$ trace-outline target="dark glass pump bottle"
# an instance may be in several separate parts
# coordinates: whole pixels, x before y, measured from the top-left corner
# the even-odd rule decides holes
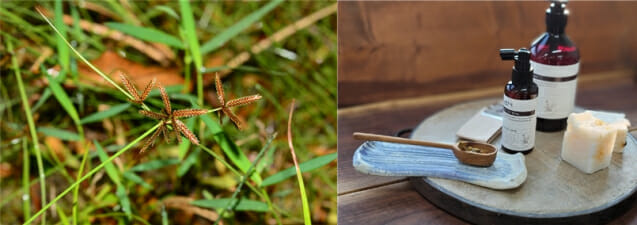
[[[519,153],[528,154],[534,149],[536,124],[536,110],[538,91],[538,87],[533,81],[533,69],[530,64],[530,51],[524,48],[522,48],[517,51],[513,49],[500,49],[500,55],[503,60],[514,60],[515,62],[512,72],[511,80],[505,85],[504,92],[504,99],[503,104],[504,108],[502,134],[502,148],[505,152],[512,153]]]
[[[534,81],[539,87],[539,93],[537,109],[537,130],[549,132],[565,130],[566,126],[567,117],[574,110],[577,78],[577,74],[579,71],[579,51],[575,45],[564,32],[567,23],[567,19],[569,12],[566,8],[566,1],[552,1],[550,7],[546,11],[546,21],[547,31],[535,40],[532,44],[530,49],[531,53],[531,63],[535,70]]]

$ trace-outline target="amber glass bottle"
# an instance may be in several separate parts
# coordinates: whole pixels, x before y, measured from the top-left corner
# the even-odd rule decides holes
[[[533,81],[533,69],[530,64],[530,51],[524,48],[517,50],[511,49],[500,49],[500,55],[503,60],[514,60],[515,62],[512,72],[511,80],[506,84],[504,89],[503,104],[504,108],[502,132],[502,149],[509,153],[515,153],[520,152],[526,155],[534,149],[535,141],[536,119],[536,110],[538,91],[538,87]]]
[[[547,32],[543,34],[532,43],[531,49],[531,64],[534,69],[534,82],[539,86],[539,92],[537,110],[537,130],[549,132],[556,131],[560,131],[565,129],[568,115],[574,110],[577,79],[577,75],[579,71],[579,51],[575,45],[564,32],[567,23],[567,19],[569,12],[566,8],[566,1],[556,1],[551,3],[550,7],[546,12],[546,18]]]

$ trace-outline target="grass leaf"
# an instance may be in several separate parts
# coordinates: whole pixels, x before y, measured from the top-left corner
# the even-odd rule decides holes
[[[223,131],[220,125],[212,120],[211,115],[202,115],[200,117],[213,134],[215,140],[220,147],[224,152],[227,157],[244,173],[248,170],[251,164],[249,160],[246,156],[238,147]],[[252,175],[252,180],[256,182],[258,186],[261,182],[261,177],[256,173]]]
[[[177,38],[173,36],[162,31],[150,28],[144,27],[128,24],[112,22],[108,22],[104,24],[110,28],[140,39],[151,42],[156,42],[165,44],[174,47],[182,49],[184,48],[183,43]]]
[[[200,71],[203,64],[201,56],[200,48],[196,32],[195,24],[193,16],[194,15],[190,6],[190,2],[187,0],[179,0],[180,10],[181,10],[182,22],[183,29],[185,30],[185,34],[190,52],[195,62],[196,67],[197,71]]]
[[[133,172],[129,171],[123,173],[123,177],[131,181],[144,187],[148,189],[153,189],[152,185],[149,184],[142,179],[144,178],[142,178]]]
[[[48,76],[49,86],[53,94],[64,109],[75,122],[76,124],[80,124],[80,120],[77,111],[73,105],[68,95],[64,90],[58,81],[50,76]]]
[[[314,170],[323,166],[329,163],[337,158],[337,153],[332,153],[323,156],[317,157],[305,162],[299,164],[301,172],[308,172]],[[294,166],[290,167],[264,179],[261,187],[272,185],[278,183],[295,175],[296,175],[296,169]]]
[[[120,177],[120,173],[112,162],[109,162],[104,165],[106,172],[109,177],[117,186],[116,195],[118,198],[121,205],[122,209],[129,218],[132,216],[132,212],[129,199],[126,193],[126,190],[121,181]],[[94,144],[97,150],[98,156],[103,163],[106,162],[109,158],[105,151],[103,149],[101,145],[94,139]]]
[[[87,116],[80,120],[81,124],[93,123],[94,122],[100,121],[118,114],[124,111],[130,107],[132,105],[129,103],[125,103],[123,104],[115,105],[104,111],[97,112],[93,114]]]
[[[117,186],[121,186],[121,180],[119,176],[119,170],[117,170],[115,166],[112,162],[107,162],[104,167],[108,176]],[[94,143],[99,159],[103,162],[105,162],[109,157],[103,149],[101,145],[95,140],[94,139]]]
[[[135,166],[128,171],[140,172],[143,171],[155,170],[161,168],[179,163],[181,161],[178,159],[158,159],[160,160],[155,160],[140,164]]]
[[[62,140],[73,141],[78,141],[82,138],[76,133],[61,129],[57,128],[49,127],[39,127],[38,126],[37,131],[42,133],[47,136],[50,136],[58,138]]]
[[[164,205],[162,205],[161,210],[162,221],[162,225],[169,225],[168,218],[168,216]]]
[[[241,198],[236,206],[235,211],[247,211],[266,212],[270,211],[267,204],[262,202],[243,198]],[[220,199],[210,199],[212,200],[205,199],[192,201],[190,204],[200,207],[214,209],[218,208],[222,208],[228,205],[232,199],[228,198],[222,198]]]
[[[58,59],[62,67],[62,71],[67,71],[69,68],[70,53],[68,48],[66,48],[65,43],[63,39],[58,36],[56,40],[57,45],[58,55]],[[55,22],[55,27],[59,30],[62,35],[66,36],[66,26],[63,21],[63,8],[61,0],[56,0],[54,4]],[[65,76],[61,74],[63,78]]]
[[[201,151],[199,148],[196,148],[180,165],[178,168],[177,172],[177,176],[180,177],[181,177],[186,174],[191,167],[195,164],[198,158]]]
[[[283,1],[281,0],[275,0],[269,2],[261,8],[253,12],[222,32],[218,34],[201,46],[201,50],[202,54],[205,54],[215,50],[220,47],[229,40],[234,37],[239,33],[247,28],[251,25],[256,22],[262,17],[272,10]]]

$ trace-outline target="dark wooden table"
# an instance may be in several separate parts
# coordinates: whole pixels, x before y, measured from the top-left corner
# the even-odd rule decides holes
[[[338,224],[461,224],[472,223],[455,217],[433,205],[415,191],[405,177],[383,177],[367,175],[357,172],[352,166],[352,156],[355,150],[362,142],[352,138],[351,134],[356,131],[392,135],[401,129],[414,127],[427,117],[440,110],[455,104],[478,99],[498,97],[502,95],[503,87],[495,86],[467,91],[374,103],[338,109]],[[624,112],[633,125],[637,125],[637,80],[635,71],[621,70],[581,76],[578,84],[577,105],[585,108],[603,110]],[[626,211],[622,215],[611,220],[610,224],[637,224],[637,200],[628,204],[626,209],[616,209]],[[637,135],[636,131],[631,135]]]

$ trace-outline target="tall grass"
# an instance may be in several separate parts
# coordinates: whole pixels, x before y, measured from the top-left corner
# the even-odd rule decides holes
[[[15,52],[13,50],[13,44],[10,40],[6,42],[8,50],[13,53],[11,60],[15,76],[17,81],[21,99],[26,118],[27,118],[28,125],[31,136],[33,146],[33,150],[36,156],[36,161],[38,170],[38,174],[40,186],[40,194],[41,198],[42,208],[45,208],[46,202],[46,186],[44,174],[44,169],[42,158],[42,154],[39,147],[38,138],[36,131],[35,124],[32,116],[31,109],[29,103],[27,99],[26,93],[23,82]],[[44,214],[41,219],[41,224],[46,224],[46,217]],[[37,214],[31,218],[35,219],[37,215]],[[23,155],[23,157],[28,157],[28,155]]]
[[[68,144],[57,150],[63,157],[50,154],[38,169],[38,180],[52,175],[52,188],[63,190],[34,214],[24,210],[25,225],[33,222],[53,206],[57,209],[46,222],[58,219],[63,224],[73,224],[91,220],[99,224],[109,218],[123,223],[164,224],[166,219],[175,220],[185,209],[160,209],[164,199],[174,195],[191,195],[196,199],[191,204],[208,203],[206,208],[223,215],[216,221],[284,224],[304,222],[327,222],[336,211],[335,198],[335,167],[332,163],[325,171],[309,173],[335,160],[335,120],[336,66],[334,19],[320,20],[331,11],[332,3],[285,3],[279,0],[265,3],[213,3],[169,2],[162,6],[152,2],[131,2],[132,9],[113,2],[85,2],[103,7],[124,20],[104,24],[107,28],[153,44],[166,44],[179,57],[169,65],[178,67],[187,79],[194,65],[195,91],[173,86],[166,88],[176,108],[205,108],[212,104],[206,96],[214,93],[215,88],[207,81],[213,69],[226,76],[228,98],[258,93],[266,97],[255,105],[233,111],[249,124],[243,132],[233,128],[232,121],[209,115],[184,121],[187,127],[197,132],[201,145],[190,144],[186,139],[177,147],[162,145],[142,157],[125,154],[143,137],[149,137],[158,126],[143,119],[134,104],[124,102],[134,97],[108,75],[92,64],[89,59],[95,58],[108,46],[116,49],[134,63],[151,64],[154,59],[135,49],[123,47],[78,25],[87,22],[100,25],[108,16],[67,2],[43,2],[44,7],[53,9],[54,22],[44,17],[48,25],[42,23],[37,14],[15,2],[8,2],[0,12],[9,27],[0,32],[29,53],[38,55],[41,45],[55,50],[55,57],[47,57],[42,63],[40,71],[59,63],[62,74],[73,73],[73,83],[67,83],[64,77],[48,77],[45,88],[22,86],[36,101],[31,113],[36,116],[32,138],[37,144],[37,130],[41,137],[54,137]],[[284,139],[268,140],[267,135],[284,128],[287,117],[284,106],[297,97],[301,106],[295,116],[306,124],[290,131],[296,138],[296,163],[288,156]],[[91,193],[78,186],[113,163],[118,156],[116,171],[120,184],[113,181],[91,183]],[[89,85],[83,82],[72,54],[115,88]],[[97,154],[89,153],[86,145],[74,155],[68,150],[88,136],[98,139],[105,153],[112,155],[104,160],[95,161]],[[28,181],[28,171],[22,175],[22,187],[2,199],[1,208],[26,189],[27,185],[44,182]],[[304,173],[312,182],[291,189],[292,177]],[[220,67],[204,69],[204,63],[216,57],[223,57],[227,61]],[[27,78],[28,83],[37,83],[41,78],[19,67],[20,78]],[[140,107],[146,110],[162,108],[162,101],[151,99]],[[64,25],[59,18],[68,8],[72,14],[74,24]],[[11,117],[11,102],[23,102],[23,99],[9,99],[7,107],[0,116]],[[223,179],[232,184],[223,187],[207,179]],[[330,212],[327,220],[320,212],[310,218],[310,209]],[[312,202],[302,200],[303,210],[299,210],[297,199],[312,196]],[[322,11],[322,16],[307,20],[304,15]],[[120,196],[129,196],[129,210],[117,212],[127,207]],[[66,113],[61,115],[50,113],[62,105]],[[99,104],[110,105],[109,109],[102,111],[95,110]],[[2,129],[17,127],[12,118]],[[23,35],[14,33],[16,26],[24,27]],[[30,62],[28,57],[19,61],[23,68]],[[293,57],[278,54],[287,51],[297,55]],[[0,154],[13,157],[13,151],[4,151]],[[71,192],[74,196],[67,201],[61,200]],[[159,92],[151,92],[150,97],[158,98]],[[312,102],[322,107],[305,107]],[[11,147],[4,138],[1,145]],[[69,185],[59,188],[60,184],[68,181]],[[170,184],[168,189],[157,182]],[[59,183],[60,175],[68,179]],[[209,114],[221,108],[212,108]],[[47,144],[49,150],[56,148]],[[51,95],[55,100],[47,101]],[[31,150],[36,156],[39,151]]]

